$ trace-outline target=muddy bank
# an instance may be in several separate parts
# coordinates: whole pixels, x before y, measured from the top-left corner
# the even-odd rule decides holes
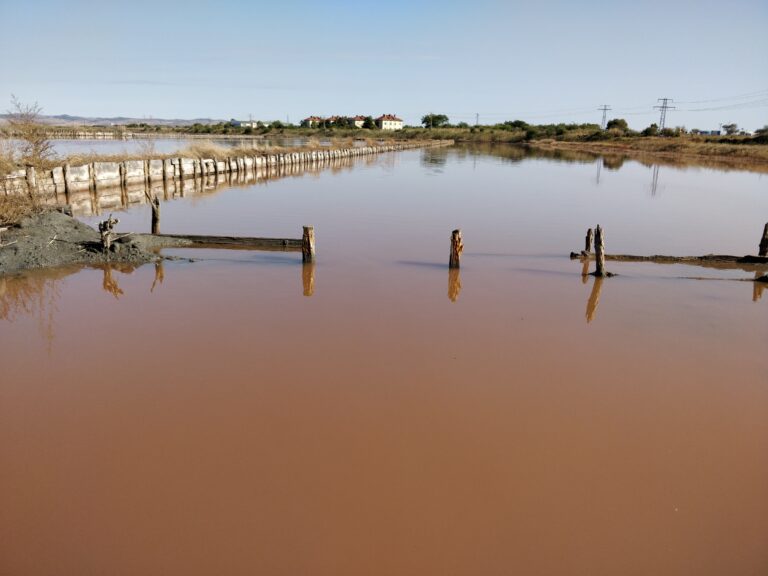
[[[152,250],[156,247],[134,235],[121,236],[113,244],[111,250],[105,253],[102,249],[99,232],[60,211],[48,210],[25,218],[17,225],[9,228],[0,234],[0,275],[7,274],[29,269],[57,267],[75,264],[96,265],[110,263],[122,263],[138,265],[154,261],[162,258]]]

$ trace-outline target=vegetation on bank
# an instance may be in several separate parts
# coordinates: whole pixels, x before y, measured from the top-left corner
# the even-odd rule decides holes
[[[465,123],[451,125],[447,116],[440,114],[427,114],[421,119],[423,126],[393,131],[379,129],[371,119],[358,129],[348,118],[339,117],[316,126],[297,126],[277,121],[253,127],[224,123],[169,127],[143,123],[120,126],[91,126],[76,128],[78,132],[112,133],[119,140],[129,131],[132,135],[145,135],[135,153],[113,155],[79,154],[62,158],[55,155],[51,138],[59,133],[73,132],[74,128],[49,126],[40,122],[41,108],[36,104],[24,104],[13,96],[6,126],[0,126],[0,179],[15,170],[28,166],[43,170],[65,163],[84,164],[96,161],[117,161],[178,156],[221,157],[260,153],[281,153],[299,150],[326,148],[329,140],[336,147],[350,147],[361,140],[370,145],[389,140],[402,141],[452,140],[461,143],[501,143],[518,144],[541,149],[582,150],[597,153],[635,155],[639,154],[734,159],[743,162],[768,163],[768,125],[753,135],[740,134],[736,124],[724,124],[725,136],[705,135],[679,127],[661,130],[654,124],[641,131],[631,130],[623,118],[609,120],[605,129],[594,123],[530,124],[519,119],[492,125],[469,126]],[[217,137],[240,137],[244,139],[236,148],[207,141],[194,141],[185,149],[168,154],[159,154],[154,150],[153,137],[205,136]],[[0,223],[7,223],[39,208],[39,202],[31,192],[27,199],[0,197]],[[263,140],[302,138],[302,146],[275,146]]]

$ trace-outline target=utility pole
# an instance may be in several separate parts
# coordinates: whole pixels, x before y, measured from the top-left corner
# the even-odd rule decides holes
[[[598,110],[603,112],[602,118],[601,129],[604,130],[606,129],[607,122],[606,124],[607,116],[607,111],[611,110],[610,106],[606,105],[605,103],[602,107],[598,108]]]
[[[476,113],[476,119],[475,126],[478,126],[479,124],[479,113]]]
[[[664,129],[665,125],[666,114],[667,110],[673,109],[677,108],[668,104],[673,101],[673,99],[667,98],[659,98],[658,101],[662,103],[653,107],[660,110],[660,115],[659,130],[660,132]]]

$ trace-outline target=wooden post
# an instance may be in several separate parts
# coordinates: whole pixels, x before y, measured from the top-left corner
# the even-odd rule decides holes
[[[463,250],[463,246],[462,237],[460,229],[457,229],[452,232],[451,239],[451,247],[449,263],[449,268],[456,269],[460,268],[460,257]]]
[[[30,193],[33,193],[37,191],[36,171],[34,167],[29,164],[26,168],[26,179],[28,187]]]
[[[302,261],[305,263],[310,263],[315,261],[315,235],[313,226],[303,226],[302,249]]]
[[[69,203],[70,185],[70,164],[65,162],[63,169],[65,194],[67,201]]]
[[[592,248],[594,236],[592,228],[589,228],[585,239],[585,253],[586,251],[588,253],[592,251]]]
[[[119,219],[113,218],[111,214],[110,214],[108,219],[100,223],[98,227],[101,237],[103,251],[106,253],[110,250],[112,242],[114,226],[119,223]]]
[[[766,223],[764,229],[762,238],[760,242],[759,249],[759,256],[764,256],[762,257],[768,256],[768,223]]]
[[[160,201],[157,196],[153,196],[151,200],[152,217],[151,222],[151,233],[155,235],[160,233]]]
[[[600,277],[605,276],[605,257],[604,234],[600,224],[596,226],[594,239],[596,258],[596,268],[594,274],[595,276]]]

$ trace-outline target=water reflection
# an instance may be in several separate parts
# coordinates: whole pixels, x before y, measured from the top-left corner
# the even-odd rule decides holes
[[[650,189],[651,191],[651,196],[654,197],[657,195],[658,184],[659,174],[659,165],[654,163],[652,170],[652,180]]]
[[[58,311],[58,305],[61,295],[61,288],[60,281],[79,269],[70,269],[48,270],[44,271],[36,270],[17,275],[5,276],[0,275],[0,320],[13,323],[24,317],[34,317],[37,321],[39,331],[50,353],[54,338],[55,316]]]
[[[462,287],[460,275],[460,269],[449,269],[448,292],[448,297],[451,302],[456,302],[460,294]]]
[[[314,294],[315,286],[315,263],[313,262],[302,264],[302,274],[303,296],[310,297]]]
[[[594,320],[599,303],[604,277],[595,277],[590,295],[587,303],[586,312],[586,320],[588,324]]]
[[[351,169],[358,162],[394,162],[395,154],[385,154],[378,158],[374,155],[359,157],[348,157],[316,160],[311,162],[276,165],[246,168],[239,171],[204,175],[196,174],[194,178],[179,180],[136,182],[119,186],[103,187],[92,187],[84,189],[64,191],[64,187],[41,191],[41,202],[49,206],[70,205],[74,216],[81,217],[99,215],[105,212],[115,212],[150,202],[151,197],[161,198],[166,201],[215,194],[227,188],[250,186],[256,184],[266,184],[272,180],[289,177],[311,176],[328,169],[335,173]]]
[[[753,283],[753,302],[757,302],[762,298],[764,290],[768,284],[765,280],[760,281],[758,280],[766,276],[766,271],[757,271],[754,276],[755,280]]]
[[[155,268],[155,276],[152,285],[150,289],[150,293],[153,293],[157,285],[162,285],[165,277],[164,270],[164,264],[162,259],[154,264]]]

